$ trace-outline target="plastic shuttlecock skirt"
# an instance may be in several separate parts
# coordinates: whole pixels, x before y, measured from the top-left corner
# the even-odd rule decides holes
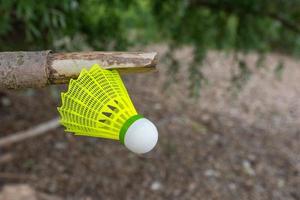
[[[157,129],[152,122],[138,115],[119,74],[116,70],[106,70],[97,65],[93,65],[90,70],[83,69],[77,80],[71,79],[67,93],[62,93],[62,106],[58,108],[58,110],[61,116],[61,123],[66,127],[66,131],[75,133],[75,135],[79,135],[104,138],[118,140],[131,150],[137,153],[144,153],[151,150],[156,144],[158,137]]]

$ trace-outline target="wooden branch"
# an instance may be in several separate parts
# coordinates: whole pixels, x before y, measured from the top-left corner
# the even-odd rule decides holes
[[[153,52],[148,53],[138,52],[89,52],[67,53],[52,53],[49,51],[40,51],[38,52],[4,52],[0,53],[0,89],[12,89],[32,87],[42,87],[51,84],[56,84],[67,83],[72,78],[76,78],[83,68],[89,68],[94,64],[99,64],[107,69],[116,69],[122,73],[137,73],[151,71],[155,70],[157,62],[157,53]]]
[[[10,145],[17,142],[43,134],[50,130],[54,129],[60,126],[58,117],[44,123],[40,124],[25,131],[21,131],[5,137],[4,138],[0,138],[0,147],[2,147]]]

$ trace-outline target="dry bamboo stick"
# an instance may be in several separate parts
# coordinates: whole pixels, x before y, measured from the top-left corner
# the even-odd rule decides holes
[[[67,53],[53,53],[50,51],[39,51],[35,52],[0,52],[0,89],[12,89],[32,87],[42,87],[51,84],[56,84],[67,83],[72,78],[76,78],[79,74],[82,68],[88,68],[97,63],[108,69],[116,69],[123,73],[137,73],[150,71],[154,71],[157,63],[157,53],[153,52],[148,53],[142,52],[89,52]]]

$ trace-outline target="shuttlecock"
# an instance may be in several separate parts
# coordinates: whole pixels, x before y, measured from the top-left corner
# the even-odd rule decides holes
[[[97,137],[118,140],[126,146],[130,150],[136,153],[141,154],[148,152],[154,148],[158,139],[158,133],[154,124],[149,120],[138,114],[131,100],[120,76],[116,70],[106,70],[97,65],[93,65],[89,71],[85,69],[82,70],[77,80],[71,80],[67,92],[62,94],[62,106],[58,108],[61,118],[60,122],[66,127],[66,131],[75,133],[75,135],[79,135]]]

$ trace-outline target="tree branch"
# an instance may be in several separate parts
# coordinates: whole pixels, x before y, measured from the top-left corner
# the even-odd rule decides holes
[[[107,69],[116,69],[122,73],[138,73],[156,70],[155,69],[157,62],[157,53],[153,52],[148,53],[140,52],[89,52],[67,53],[52,53],[49,51],[41,51],[37,52],[4,52],[0,53],[0,89],[13,89],[31,87],[41,87],[50,84],[56,84],[67,83],[72,78],[76,78],[82,69],[91,67],[94,64],[98,64]]]

